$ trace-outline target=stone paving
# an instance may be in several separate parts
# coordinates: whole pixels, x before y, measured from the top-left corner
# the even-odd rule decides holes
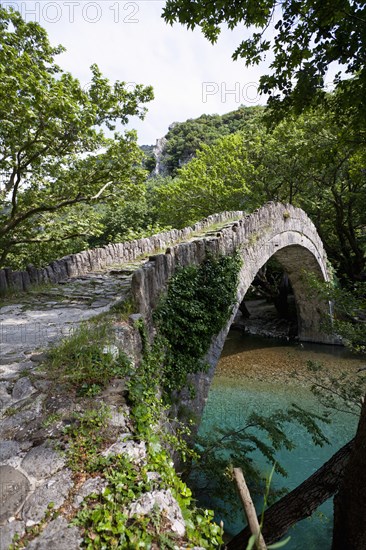
[[[52,501],[53,510],[59,510],[72,494],[73,506],[78,507],[87,494],[104,489],[104,482],[87,481],[84,487],[76,487],[70,470],[65,467],[65,460],[58,448],[58,440],[67,420],[74,411],[82,411],[83,401],[76,400],[60,391],[55,393],[52,383],[42,365],[49,347],[71,334],[80,323],[107,311],[113,306],[124,301],[130,288],[132,274],[144,260],[130,264],[112,267],[106,272],[91,273],[66,281],[32,290],[28,293],[10,297],[0,308],[0,410],[1,414],[0,435],[0,549],[7,550],[16,534],[22,536],[27,528],[42,522]],[[81,537],[76,527],[67,528],[67,520],[60,516],[50,522],[38,537],[27,544],[29,549],[48,549],[51,545],[56,550],[79,548]],[[116,428],[116,433],[125,432],[126,439],[122,451],[140,456],[142,449],[135,449],[133,441],[129,441],[128,412],[121,398],[121,381],[115,380],[99,397],[115,411],[110,422]],[[59,422],[48,422],[51,417],[60,418]]]

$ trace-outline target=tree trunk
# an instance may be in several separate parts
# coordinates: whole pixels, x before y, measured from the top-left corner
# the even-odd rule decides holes
[[[268,545],[273,543],[280,539],[288,530],[292,525],[309,516],[326,500],[332,496],[338,491],[341,480],[353,448],[354,440],[351,440],[328,460],[325,464],[301,484],[269,508],[264,514],[264,519],[262,531],[264,539]],[[250,531],[247,527],[232,539],[227,545],[227,550],[243,550],[246,546],[251,535]],[[342,550],[349,550],[349,546],[343,546]],[[365,547],[358,547],[358,550]]]
[[[362,550],[366,549],[366,440],[366,398],[362,408],[357,431],[354,442],[354,447],[344,473],[340,488],[334,500],[334,525],[332,550]]]

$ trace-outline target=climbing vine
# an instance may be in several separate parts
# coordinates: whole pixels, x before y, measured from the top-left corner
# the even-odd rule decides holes
[[[236,299],[236,292],[241,261],[240,254],[236,252],[233,256],[209,257],[199,266],[190,266],[179,269],[175,275],[170,281],[167,292],[160,302],[154,314],[154,319],[159,333],[165,340],[166,353],[164,363],[163,387],[168,393],[182,388],[187,383],[187,375],[206,369],[202,359],[208,351],[214,335],[218,334],[228,320],[232,311],[232,306]]]

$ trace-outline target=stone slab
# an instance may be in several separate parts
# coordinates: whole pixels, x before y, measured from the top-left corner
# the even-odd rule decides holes
[[[39,446],[38,446],[31,449],[24,458],[21,464],[23,471],[39,480],[46,478],[52,475],[63,467],[66,461],[56,451],[44,444]]]
[[[83,500],[88,496],[93,493],[97,494],[101,494],[107,485],[107,481],[98,476],[94,478],[90,478],[84,482],[78,490],[74,498],[73,503],[75,507],[79,507]]]
[[[79,531],[76,526],[70,526],[65,518],[61,517],[58,517],[47,525],[41,535],[27,545],[27,550],[76,550],[80,548],[82,539]]]
[[[25,530],[25,526],[24,522],[20,521],[13,521],[10,523],[8,523],[0,527],[0,549],[3,550],[8,550],[8,549],[12,542],[14,537],[16,534],[20,536],[24,534]]]
[[[16,456],[20,451],[20,446],[18,442],[10,440],[0,440],[0,462],[3,462],[14,456]]]
[[[12,467],[7,465],[0,466],[0,500],[1,504],[0,511],[0,525],[5,523],[7,519],[16,515],[21,508],[30,490],[30,483],[24,474]]]
[[[12,398],[16,401],[20,400],[25,399],[31,395],[36,391],[28,377],[22,377],[17,380],[13,388],[12,394]]]
[[[48,480],[42,485],[36,488],[34,492],[28,498],[23,507],[22,516],[28,527],[40,522],[43,518],[50,504],[52,503],[52,508],[56,510],[61,507],[67,497],[70,490],[73,484],[70,470],[63,470]]]

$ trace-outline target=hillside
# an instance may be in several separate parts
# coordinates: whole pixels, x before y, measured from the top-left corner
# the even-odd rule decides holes
[[[244,129],[248,122],[258,115],[263,113],[264,107],[249,107],[241,106],[237,110],[221,115],[208,115],[204,114],[195,119],[189,119],[184,122],[174,122],[170,125],[167,133],[163,138],[157,139],[156,144],[151,151],[151,146],[142,145],[142,148],[147,155],[155,157],[156,164],[153,171],[153,175],[175,176],[178,168],[193,158],[197,149],[199,149],[203,143],[210,145],[216,140],[222,136],[232,134]],[[153,165],[150,162],[147,167]]]

